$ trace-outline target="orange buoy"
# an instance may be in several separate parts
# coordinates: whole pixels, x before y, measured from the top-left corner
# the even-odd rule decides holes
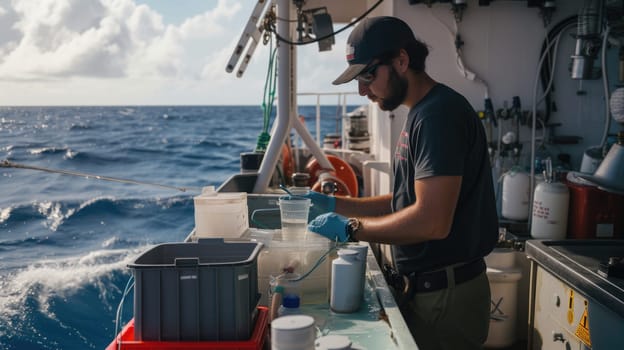
[[[294,162],[292,154],[292,149],[288,142],[285,142],[282,147],[282,155],[281,153],[282,161],[282,170],[284,178],[284,181],[289,182],[294,172]]]

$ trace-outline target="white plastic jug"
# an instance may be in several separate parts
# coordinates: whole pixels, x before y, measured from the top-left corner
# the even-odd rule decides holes
[[[569,201],[569,190],[564,184],[556,182],[552,183],[546,182],[542,182],[537,185],[534,196],[531,229],[531,237],[541,239],[562,239],[566,238]]]
[[[530,179],[529,175],[518,168],[513,168],[503,176],[501,215],[505,218],[515,220],[527,220],[529,215],[530,189]]]
[[[363,276],[362,271],[362,265],[358,259],[358,251],[347,249],[340,249],[338,252],[338,258],[332,262],[332,267],[330,305],[332,311],[340,313],[349,313],[357,311],[360,307],[363,296],[363,284],[361,280]]]

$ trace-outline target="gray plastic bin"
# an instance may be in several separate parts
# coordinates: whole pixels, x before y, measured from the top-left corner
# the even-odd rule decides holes
[[[262,247],[262,243],[240,242],[226,243],[221,239],[202,239],[197,242],[171,243],[157,245],[141,255],[132,263],[127,266],[133,270],[135,282],[134,304],[135,340],[195,341],[200,340],[247,340],[251,336],[257,312],[256,308],[259,300],[257,276],[257,256]]]

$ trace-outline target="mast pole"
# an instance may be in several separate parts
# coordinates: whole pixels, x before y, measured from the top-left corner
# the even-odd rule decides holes
[[[258,173],[258,177],[254,186],[253,193],[265,193],[267,189],[281,152],[282,146],[293,125],[312,154],[317,160],[323,169],[334,170],[333,166],[308,131],[297,118],[296,67],[295,63],[296,47],[283,41],[278,41],[278,81],[278,107],[275,127]],[[278,18],[292,18],[291,13],[290,0],[278,0]],[[282,37],[291,40],[291,22],[280,20],[277,25],[277,32]]]
[[[257,180],[253,189],[253,193],[265,193],[269,184],[287,135],[290,130],[290,117],[291,103],[290,92],[293,91],[291,83],[295,77],[290,75],[292,45],[278,40],[278,104],[276,120],[276,127],[271,138],[260,167]],[[290,12],[290,0],[278,0],[277,6],[278,18],[291,18]],[[285,38],[290,38],[290,22],[281,20],[277,24],[277,30],[279,35]]]

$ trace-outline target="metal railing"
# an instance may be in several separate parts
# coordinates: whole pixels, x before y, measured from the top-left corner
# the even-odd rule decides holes
[[[347,96],[354,95],[359,96],[359,92],[332,92],[320,93],[306,92],[297,93],[297,97],[304,96],[316,96],[316,114],[315,118],[316,140],[317,144],[322,145],[320,120],[321,118],[321,96],[335,96],[338,98],[337,105],[341,110],[341,114],[344,118],[347,112]]]

